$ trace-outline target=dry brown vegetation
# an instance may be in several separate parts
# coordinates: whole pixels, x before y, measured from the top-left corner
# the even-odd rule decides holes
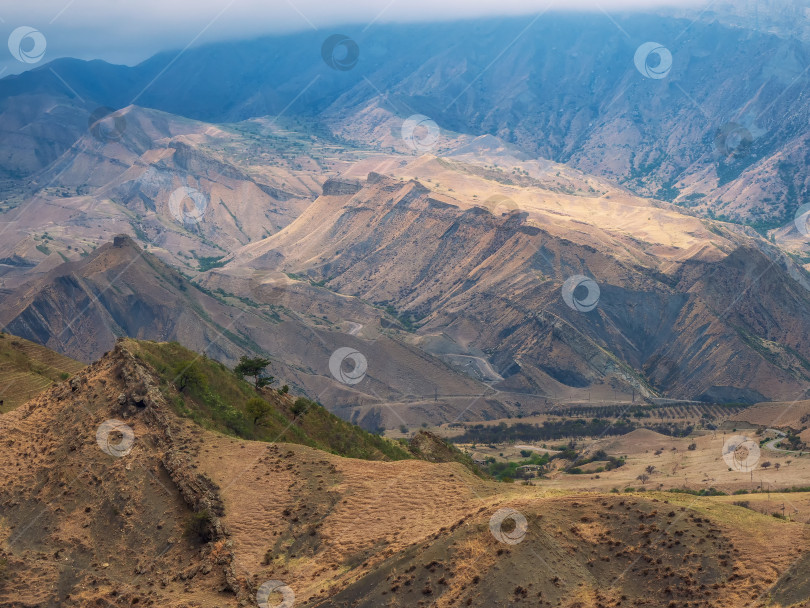
[[[300,445],[245,441],[209,432],[173,415],[149,369],[120,345],[112,354],[0,419],[3,586],[0,595],[2,606],[234,606],[253,602],[255,591],[265,580],[278,579],[292,587],[300,606],[564,606],[735,606],[743,600],[764,606],[769,596],[793,599],[806,593],[790,567],[809,549],[802,524],[779,520],[725,500],[652,492],[617,496],[605,493],[500,484],[475,477],[460,464],[417,461],[373,462],[343,458]],[[135,439],[131,453],[117,459],[99,450],[94,433],[100,423],[109,418],[122,419],[134,429]],[[490,516],[503,507],[515,509],[527,517],[527,534],[519,544],[500,543],[489,531]]]

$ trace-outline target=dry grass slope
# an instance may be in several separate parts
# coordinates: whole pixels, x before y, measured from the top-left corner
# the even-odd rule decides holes
[[[84,364],[59,354],[49,349],[24,339],[0,332],[0,412],[7,412],[27,401],[56,382],[65,379],[83,368]]]

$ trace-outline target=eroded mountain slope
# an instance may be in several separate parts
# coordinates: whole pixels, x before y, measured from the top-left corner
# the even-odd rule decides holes
[[[587,399],[587,389],[666,395],[724,401],[750,401],[799,395],[810,371],[804,337],[810,330],[805,272],[763,240],[729,225],[699,220],[667,205],[655,205],[624,192],[567,194],[536,186],[517,188],[487,175],[472,175],[442,161],[423,158],[402,169],[402,178],[370,173],[367,181],[343,178],[328,181],[320,198],[282,232],[238,251],[221,273],[238,272],[241,267],[271,268],[305,276],[338,292],[394,309],[416,328],[413,342],[445,358],[467,356],[485,359],[491,367],[489,382],[496,388],[573,399]],[[598,306],[588,313],[567,307],[561,295],[562,282],[574,275],[588,275],[599,284]],[[414,173],[426,180],[404,179]]]

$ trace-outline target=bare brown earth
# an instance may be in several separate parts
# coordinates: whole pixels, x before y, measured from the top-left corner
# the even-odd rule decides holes
[[[133,606],[202,607],[255,605],[254,594],[263,581],[279,579],[294,591],[297,606],[535,605],[552,606],[735,606],[744,601],[756,605],[787,606],[810,596],[800,568],[808,544],[802,524],[780,521],[717,499],[651,493],[620,496],[499,484],[478,479],[458,464],[434,464],[421,461],[373,462],[347,459],[301,446],[240,441],[206,431],[174,416],[149,369],[120,345],[108,356],[12,412],[0,416],[0,546],[3,568],[1,606]],[[110,417],[124,421],[135,431],[131,452],[118,458],[103,453],[96,441],[96,428]],[[508,506],[527,517],[527,533],[519,544],[500,543],[488,528],[491,515]],[[193,513],[207,513],[205,526],[189,534]]]
[[[731,417],[732,421],[739,421],[761,426],[790,427],[797,432],[808,426],[810,410],[810,401],[802,399],[783,402],[760,403],[746,409],[738,414]]]
[[[87,132],[38,177],[34,190],[3,219],[4,238],[0,247],[0,259],[16,260],[21,266],[2,267],[0,286],[15,288],[25,276],[46,271],[68,258],[76,260],[123,231],[135,235],[160,258],[190,273],[198,269],[197,257],[220,256],[239,246],[277,231],[299,213],[320,188],[311,175],[320,168],[301,165],[294,176],[285,150],[296,147],[296,135],[264,120],[249,121],[237,128],[220,127],[148,109],[133,106],[116,113],[126,126],[119,141],[99,141]],[[186,223],[171,212],[169,201],[174,190],[184,187],[199,191],[205,196],[199,222]]]

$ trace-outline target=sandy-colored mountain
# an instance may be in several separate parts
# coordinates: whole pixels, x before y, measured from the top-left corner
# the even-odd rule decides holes
[[[297,220],[275,235],[238,251],[220,273],[238,272],[239,267],[266,267],[308,277],[336,292],[392,308],[415,326],[414,343],[452,363],[452,358],[478,358],[477,373],[499,390],[585,400],[588,392],[655,394],[726,401],[751,401],[800,395],[806,375],[803,346],[796,336],[807,333],[806,303],[809,299],[803,272],[763,239],[730,226],[686,215],[670,205],[650,203],[617,189],[581,193],[555,192],[541,176],[525,178],[521,186],[505,171],[459,161],[422,157],[386,176],[372,172],[366,180],[345,177],[325,183],[324,192]],[[565,279],[577,273],[595,278],[601,290],[598,308],[583,314],[566,306],[559,292]],[[797,306],[784,316],[780,310],[793,301]],[[763,314],[778,320],[765,328]]]
[[[133,106],[120,111],[103,122],[112,132],[102,136],[86,133],[20,192],[25,193],[4,216],[0,259],[4,259],[3,286],[11,289],[33,273],[45,272],[66,259],[76,259],[121,232],[135,235],[163,260],[194,273],[203,257],[214,261],[235,248],[277,231],[298,215],[320,185],[303,170],[294,174],[282,156],[296,143],[277,134],[284,129],[258,121],[245,124],[237,131]],[[251,162],[239,162],[249,149]]]

